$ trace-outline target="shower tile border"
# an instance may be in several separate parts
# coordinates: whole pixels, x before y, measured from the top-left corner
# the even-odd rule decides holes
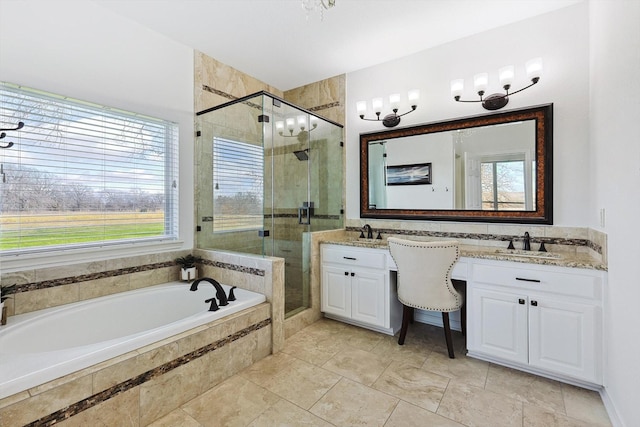
[[[129,379],[119,383],[107,389],[86,398],[25,425],[25,427],[38,427],[51,426],[69,418],[132,389],[186,364],[263,328],[272,324],[271,318],[263,320],[226,337],[209,344]]]

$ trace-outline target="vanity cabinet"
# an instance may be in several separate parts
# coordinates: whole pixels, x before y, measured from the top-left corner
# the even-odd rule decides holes
[[[602,273],[596,271],[499,261],[474,260],[467,285],[468,333],[467,343],[469,355],[548,376],[598,385],[602,385]]]
[[[399,330],[401,319],[401,306],[397,299],[396,288],[388,271],[388,251],[380,249],[360,248],[336,245],[322,245],[321,311],[328,317],[393,335]]]

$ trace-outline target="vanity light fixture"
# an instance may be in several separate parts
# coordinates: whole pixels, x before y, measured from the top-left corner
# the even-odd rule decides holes
[[[276,129],[281,136],[286,137],[298,137],[304,133],[306,133],[307,119],[305,115],[300,115],[295,118],[291,117],[284,120],[286,121],[275,121]],[[317,117],[311,116],[309,120],[311,128],[310,127],[309,132],[314,130],[318,127]],[[301,131],[294,135],[294,131],[296,126],[296,122],[300,130]],[[284,134],[285,124],[288,131],[289,131],[289,135]]]
[[[389,96],[389,104],[393,112],[383,117],[382,119],[380,118],[383,106],[383,98],[374,98],[372,101],[372,107],[373,111],[376,115],[376,118],[364,118],[367,110],[367,101],[358,101],[356,104],[357,111],[360,118],[367,121],[382,121],[382,124],[386,127],[395,127],[400,123],[401,117],[416,110],[419,98],[419,90],[415,89],[408,92],[408,100],[412,109],[402,114],[397,114],[400,103],[400,94],[393,94]]]
[[[464,79],[456,79],[451,81],[451,93],[456,102],[465,102],[470,103],[481,102],[483,107],[488,110],[497,110],[507,105],[510,96],[523,91],[536,84],[539,80],[542,74],[542,58],[537,57],[526,62],[525,66],[527,77],[531,82],[531,84],[511,93],[509,92],[515,76],[514,66],[511,65],[500,68],[498,73],[500,84],[507,93],[496,93],[483,98],[488,86],[489,78],[487,73],[476,74],[473,79],[474,83],[474,90],[479,94],[480,100],[464,100],[460,99],[462,95],[464,87]]]

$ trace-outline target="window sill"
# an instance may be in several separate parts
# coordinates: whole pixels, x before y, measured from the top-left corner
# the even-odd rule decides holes
[[[2,273],[10,273],[30,269],[62,266],[84,262],[102,261],[108,259],[124,258],[128,257],[154,254],[164,252],[183,250],[184,242],[179,240],[174,240],[170,241],[165,241],[138,243],[129,243],[93,248],[81,248],[62,250],[58,250],[54,252],[46,252],[0,256],[0,264]]]

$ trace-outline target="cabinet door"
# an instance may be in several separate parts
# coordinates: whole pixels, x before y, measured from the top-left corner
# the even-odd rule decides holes
[[[469,300],[467,306],[470,311],[467,331],[469,331],[468,345],[469,351],[475,351],[507,360],[523,363],[528,363],[527,300],[526,296],[489,290],[472,286],[468,291]]]
[[[385,327],[389,327],[386,321],[385,308],[385,286],[386,272],[371,272],[367,270],[357,269],[353,269],[351,274],[352,298],[352,319],[374,325]]]
[[[331,314],[347,317],[351,317],[351,277],[348,270],[345,268],[323,265],[322,270],[322,286],[321,301],[322,311]]]
[[[529,357],[530,365],[594,382],[600,383],[599,372],[600,361],[596,349],[596,343],[600,333],[597,329],[598,307],[540,297],[531,296],[529,306],[529,340],[530,353]]]

